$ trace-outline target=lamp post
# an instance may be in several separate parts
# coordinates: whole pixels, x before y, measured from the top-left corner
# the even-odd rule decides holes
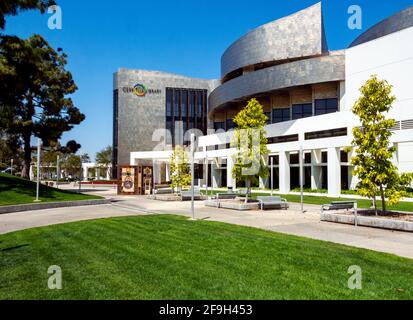
[[[59,165],[60,157],[61,156],[57,155],[57,161],[56,168],[57,172],[56,181],[56,186],[58,189],[59,185],[59,180],[60,172]]]
[[[13,165],[14,159],[11,159],[11,175],[13,175]]]
[[[270,163],[271,177],[271,196],[273,196],[273,164],[274,166],[273,159],[275,158],[271,157],[270,159]]]
[[[81,193],[81,186],[83,173],[82,160],[82,154],[83,153],[79,152],[80,162],[80,168],[79,183],[79,188],[78,193]]]
[[[39,137],[37,140],[37,173],[36,190],[36,197],[35,202],[40,202],[39,198],[40,184],[40,160],[41,144],[41,140]]]
[[[209,164],[208,155],[206,155],[206,168],[205,166],[206,170],[206,195],[208,199],[208,187],[209,171]]]
[[[303,204],[304,199],[303,194],[304,182],[303,173],[304,175],[303,160],[303,150],[302,146],[300,146],[299,155],[300,174],[300,198],[301,208],[301,212],[304,213],[304,202]]]
[[[192,219],[195,220],[195,216],[194,199],[194,166],[195,146],[195,134],[192,133],[191,136],[191,209]]]

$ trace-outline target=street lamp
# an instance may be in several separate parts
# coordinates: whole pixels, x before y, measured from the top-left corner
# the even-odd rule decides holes
[[[40,202],[39,198],[40,184],[40,162],[41,144],[41,140],[39,137],[37,140],[37,173],[36,190],[36,198],[35,202]]]
[[[56,186],[58,189],[59,185],[59,178],[60,174],[59,165],[60,157],[61,156],[57,155],[57,161],[56,168],[57,172],[56,179]]]
[[[301,212],[304,213],[304,198],[303,194],[304,184],[304,180],[303,173],[304,175],[303,160],[303,150],[302,146],[300,146],[299,155],[300,177],[300,196],[301,208]]]
[[[192,133],[191,136],[191,207],[192,219],[195,220],[195,216],[194,199],[194,166],[195,146],[195,134]]]
[[[273,196],[273,168],[274,164],[273,161],[274,157],[272,156],[271,155],[270,162],[271,178],[271,196]]]

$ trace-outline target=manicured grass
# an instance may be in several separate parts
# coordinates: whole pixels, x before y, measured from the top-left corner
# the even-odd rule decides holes
[[[353,201],[358,203],[358,208],[366,209],[371,207],[371,200],[361,199],[337,198],[332,198],[325,196],[312,196],[304,195],[304,203],[309,204],[319,205],[328,204],[334,201]],[[385,209],[389,210],[407,212],[413,212],[413,202],[401,202],[394,206],[390,206]],[[282,195],[274,194],[280,196],[286,199],[290,202],[296,203],[300,203],[301,199],[300,195]],[[254,191],[251,198],[255,198],[258,196],[269,196],[269,193],[261,193]],[[212,194],[221,193],[224,191],[213,191],[209,190],[208,194],[210,195]],[[378,208],[381,209],[381,202],[378,202]]]
[[[32,182],[20,178],[5,174],[0,174],[0,206],[33,203],[36,197],[36,184]],[[40,188],[40,200],[43,202],[50,202],[69,201],[80,200],[101,199],[101,197],[75,193],[41,185]]]
[[[106,219],[73,223],[26,230],[0,236],[0,299],[413,299],[413,260],[356,248],[280,234],[256,229],[214,222],[188,220],[183,217],[157,215]],[[63,290],[51,290],[47,288],[48,277],[47,270],[50,265],[59,265],[62,270]],[[361,266],[363,290],[349,290],[348,285],[348,268],[354,265]]]

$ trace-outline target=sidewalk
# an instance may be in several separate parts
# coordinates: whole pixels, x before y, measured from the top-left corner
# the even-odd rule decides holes
[[[305,205],[306,214],[301,213],[299,204],[292,203],[289,210],[239,212],[230,210],[205,207],[202,201],[197,201],[195,205],[195,218],[200,219],[227,223],[245,226],[326,241],[393,254],[413,259],[413,233],[396,232],[385,230],[344,225],[325,222],[320,222],[319,213],[320,207],[316,205]],[[113,198],[115,202],[110,205],[42,210],[0,215],[0,234],[35,227],[84,220],[113,217],[154,214],[173,214],[191,217],[191,202],[166,202],[150,200],[143,196],[116,196],[113,190],[98,189],[89,191],[91,193]]]

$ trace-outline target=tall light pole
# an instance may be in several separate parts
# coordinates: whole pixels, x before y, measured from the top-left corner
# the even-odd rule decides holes
[[[206,155],[206,195],[208,199],[208,187],[209,171],[209,164],[208,155]]]
[[[40,184],[40,162],[41,144],[41,140],[39,137],[37,140],[37,174],[36,191],[36,197],[35,202],[40,202],[39,198]]]
[[[82,160],[82,154],[83,153],[79,152],[80,162],[80,168],[79,183],[79,188],[78,193],[81,193],[81,185],[83,173]]]
[[[195,220],[195,216],[194,199],[194,166],[195,146],[195,134],[192,133],[191,136],[191,209],[192,219]]]
[[[60,172],[59,165],[60,157],[61,156],[57,155],[57,163],[56,168],[57,172],[56,181],[56,186],[58,189],[59,183]]]
[[[13,165],[14,159],[11,159],[11,175],[13,175]]]
[[[274,166],[273,159],[274,159],[273,156],[270,159],[270,164],[271,168],[270,166],[271,174],[271,196],[273,196],[273,164]]]
[[[300,147],[299,156],[300,174],[300,196],[301,208],[301,212],[304,213],[304,202],[303,204],[304,198],[303,194],[304,184],[304,180],[303,173],[304,175],[303,160],[303,149],[301,145]]]

